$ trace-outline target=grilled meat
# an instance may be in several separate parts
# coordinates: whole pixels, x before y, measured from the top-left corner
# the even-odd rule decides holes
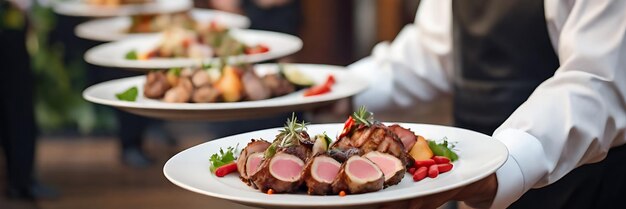
[[[325,153],[320,153],[310,159],[307,163],[304,170],[303,177],[307,187],[308,188],[307,193],[311,195],[323,195],[332,194],[332,189],[331,184],[336,178],[338,174],[342,164]]]
[[[372,161],[375,164],[380,168],[384,175],[384,183],[385,187],[398,184],[402,179],[406,173],[406,169],[398,158],[389,154],[376,151],[368,153],[362,156]]]
[[[249,176],[246,169],[246,166],[248,162],[249,157],[255,153],[263,153],[270,145],[270,143],[264,140],[258,140],[252,139],[242,151],[238,159],[237,160],[237,168],[240,175],[241,180],[250,185],[249,178]]]
[[[362,126],[358,128],[351,133],[341,138],[331,146],[331,149],[335,149],[346,150],[352,148],[359,148],[363,154],[373,151],[379,151],[384,153],[388,153],[396,157],[401,161],[403,166],[407,166],[407,154],[405,150],[404,145],[398,136],[386,126],[381,123],[376,123],[370,126]]]
[[[353,194],[364,193],[376,191],[383,189],[384,183],[384,178],[382,170],[372,162],[366,158],[358,156],[352,156],[345,162],[343,164],[336,179],[332,184],[333,192],[336,193],[343,191]]]
[[[303,183],[302,175],[305,164],[309,157],[310,153],[309,149],[300,145],[295,145],[284,148],[280,148],[273,157],[264,161],[260,166],[259,170],[254,174],[250,178],[254,184],[260,191],[265,192],[270,189],[277,193],[295,192]]]

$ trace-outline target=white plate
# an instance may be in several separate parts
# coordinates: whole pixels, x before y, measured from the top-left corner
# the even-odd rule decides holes
[[[145,81],[145,76],[132,77],[109,81],[89,87],[83,93],[83,97],[90,102],[116,107],[137,114],[157,118],[177,120],[212,120],[243,119],[266,116],[281,113],[308,109],[322,105],[357,94],[365,89],[368,83],[362,76],[356,75],[353,71],[349,71],[343,67],[326,65],[304,64],[293,64],[303,73],[318,83],[323,83],[329,74],[333,74],[337,82],[330,93],[316,96],[304,97],[302,90],[286,95],[265,100],[228,103],[169,103],[143,97],[143,85]],[[134,86],[138,87],[140,94],[135,102],[120,101],[114,95]],[[261,64],[254,67],[260,75],[270,72],[276,72],[277,64]]]
[[[455,148],[458,152],[459,160],[455,162],[452,170],[433,179],[427,178],[418,182],[414,182],[408,173],[399,184],[376,192],[341,197],[337,196],[311,196],[304,194],[279,194],[267,195],[249,187],[240,180],[237,174],[231,174],[219,179],[209,171],[209,156],[219,151],[219,148],[225,148],[239,144],[240,149],[252,139],[262,138],[270,141],[273,140],[279,129],[271,129],[252,132],[223,138],[204,143],[190,148],[179,153],[168,160],[164,167],[164,174],[171,182],[187,190],[214,197],[224,199],[251,206],[272,208],[279,207],[287,208],[316,207],[353,207],[357,208],[374,207],[383,203],[418,197],[445,191],[464,186],[481,179],[493,173],[506,161],[508,154],[506,147],[497,140],[483,134],[463,129],[436,125],[416,124],[401,124],[404,128],[409,128],[417,134],[421,135],[428,139],[440,139],[447,137],[449,142],[456,143]],[[312,136],[326,131],[330,135],[334,136],[339,133],[344,124],[321,124],[308,126],[308,133]]]
[[[69,16],[90,17],[104,17],[121,16],[143,14],[152,14],[171,13],[180,12],[191,9],[194,3],[190,0],[156,0],[152,3],[123,5],[117,6],[101,6],[89,4],[84,0],[57,0],[53,5],[53,9],[56,13]]]
[[[147,60],[129,60],[125,58],[126,54],[132,50],[136,50],[140,53],[146,52],[155,48],[162,36],[161,34],[155,34],[151,35],[142,35],[118,41],[102,44],[88,50],[85,54],[85,59],[88,63],[108,67],[124,68],[132,70],[148,71],[154,69],[164,69],[176,67],[200,66],[204,63],[208,63],[217,60],[217,58],[194,59],[190,58],[154,58]],[[302,41],[300,38],[287,34],[275,32],[243,29],[231,29],[230,32],[236,39],[249,45],[260,44],[268,45],[269,51],[265,53],[246,55],[242,55],[230,57],[231,61],[250,63],[265,61],[283,57],[299,51],[302,47]]]
[[[128,33],[126,32],[131,25],[131,21],[130,17],[114,17],[110,18],[100,19],[93,20],[80,24],[74,29],[77,36],[85,39],[97,41],[107,42],[120,40],[124,38],[140,36],[147,33]],[[245,28],[249,27],[250,23],[249,19],[247,17],[240,15],[216,10],[202,9],[193,9],[191,12],[192,17],[201,24],[208,24],[213,20],[229,28]]]

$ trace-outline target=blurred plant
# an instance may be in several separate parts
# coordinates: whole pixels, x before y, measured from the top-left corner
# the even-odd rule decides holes
[[[28,51],[31,55],[31,60],[35,82],[35,115],[40,128],[44,133],[77,128],[80,133],[90,133],[96,128],[111,129],[113,118],[105,116],[111,114],[97,114],[93,105],[82,98],[82,91],[85,87],[85,70],[86,66],[80,57],[69,60],[66,64],[64,60],[65,48],[61,42],[53,42],[49,39],[51,31],[57,26],[56,17],[50,8],[44,7],[36,2],[31,9],[30,17],[31,25],[27,40]]]

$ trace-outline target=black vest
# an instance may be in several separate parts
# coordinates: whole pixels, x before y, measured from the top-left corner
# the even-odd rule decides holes
[[[545,19],[543,1],[539,0],[453,0],[453,30],[455,66],[454,92],[454,111],[455,125],[491,135],[494,130],[508,118],[513,111],[525,101],[539,84],[553,75],[559,64],[549,38]],[[599,163],[583,166],[573,171],[557,182],[544,188],[531,190],[509,208],[623,208],[626,204],[626,146],[611,149],[608,158]]]

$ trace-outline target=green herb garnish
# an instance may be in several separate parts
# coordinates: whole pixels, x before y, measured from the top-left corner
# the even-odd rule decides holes
[[[130,60],[137,60],[138,58],[138,54],[136,50],[133,50],[129,51],[127,54],[126,52],[125,59]]]
[[[121,93],[116,94],[116,96],[118,100],[127,101],[132,101],[132,102],[136,101],[136,99],[138,95],[138,88],[136,87],[132,87]]]
[[[300,140],[303,139],[303,132],[306,132],[306,125],[308,124],[303,121],[300,123],[297,122],[297,118],[293,112],[292,117],[288,119],[284,127],[284,129],[279,131],[280,132],[276,137],[276,138],[268,148],[265,152],[264,155],[266,159],[273,157],[276,151],[280,147],[287,147],[295,145],[300,144]]]
[[[231,147],[227,147],[226,153],[221,147],[219,153],[212,154],[210,158],[211,166],[210,165],[211,172],[215,172],[215,170],[223,165],[233,162],[236,158],[235,157],[235,152],[237,152],[237,150],[238,144],[235,148]]]
[[[444,138],[442,143],[438,143],[432,140],[427,140],[428,142],[429,147],[432,151],[434,155],[439,156],[443,156],[448,158],[452,161],[454,161],[458,160],[458,155],[453,151],[452,150],[453,146],[452,145],[448,143],[447,138]]]
[[[356,124],[361,124],[366,126],[370,126],[374,123],[372,123],[373,119],[373,113],[370,112],[366,110],[365,106],[361,106],[357,111],[352,114],[352,117]]]

